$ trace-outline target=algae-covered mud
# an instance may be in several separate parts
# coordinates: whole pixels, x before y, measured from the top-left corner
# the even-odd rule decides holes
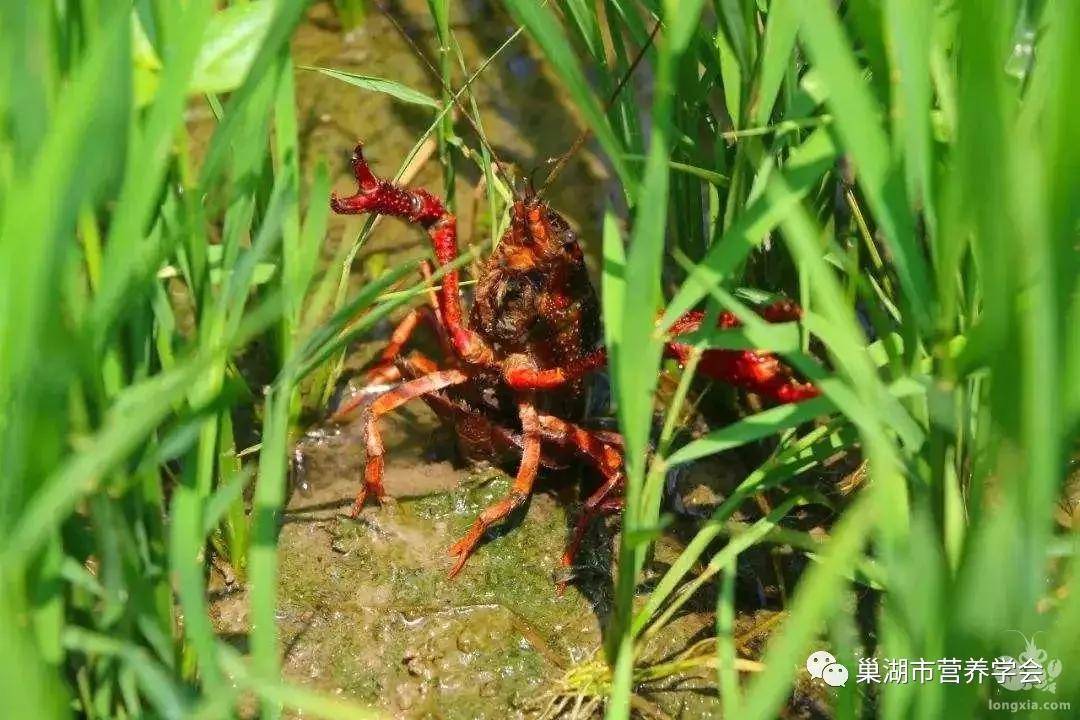
[[[495,468],[454,466],[452,437],[422,405],[384,422],[389,461],[384,482],[393,502],[368,506],[355,520],[346,516],[360,478],[363,456],[356,422],[312,431],[300,444],[305,460],[304,480],[287,505],[280,537],[279,621],[285,677],[295,682],[382,708],[393,718],[495,718],[572,717],[575,704],[567,699],[567,671],[587,672],[601,652],[602,631],[611,607],[613,522],[599,523],[586,542],[573,583],[560,595],[553,574],[581,499],[573,471],[549,474],[524,510],[493,531],[455,580],[445,577],[452,561],[445,551],[483,508],[508,490],[509,478]],[[707,718],[720,712],[712,669],[688,667],[643,685],[638,700],[642,717]],[[648,583],[676,558],[692,517],[716,507],[737,476],[728,468],[712,463],[672,480],[673,503],[688,514],[659,542]],[[741,569],[740,590],[748,599],[736,621],[739,655],[754,658],[780,615],[767,607],[778,591],[766,556],[750,554],[752,564]],[[644,647],[643,666],[669,664],[714,635],[713,595],[688,608]],[[219,632],[243,648],[248,630],[246,593],[241,586],[219,589],[212,606]],[[789,717],[822,717],[823,704],[809,685],[791,706]]]
[[[567,501],[549,492],[538,493],[525,512],[511,520],[512,531],[494,539],[477,552],[458,578],[449,581],[447,547],[465,530],[480,510],[508,489],[504,474],[459,469],[430,453],[449,451],[449,436],[439,431],[431,417],[411,417],[386,422],[390,458],[385,483],[395,502],[366,508],[356,520],[344,516],[359,481],[361,455],[351,427],[327,439],[307,440],[305,489],[295,493],[286,511],[280,539],[281,582],[279,606],[287,676],[296,681],[376,705],[399,717],[492,718],[522,716],[535,706],[554,678],[597,648],[604,593],[601,582],[595,588],[598,605],[575,589],[558,596],[551,576],[566,536]],[[217,613],[224,632],[245,632],[243,593],[217,601]]]

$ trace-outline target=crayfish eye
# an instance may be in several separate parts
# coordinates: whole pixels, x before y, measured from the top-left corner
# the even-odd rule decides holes
[[[580,251],[579,236],[572,230],[568,228],[562,233],[562,250],[567,253],[574,253]]]

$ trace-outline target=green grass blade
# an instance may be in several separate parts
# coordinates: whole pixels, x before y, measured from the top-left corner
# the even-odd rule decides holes
[[[905,300],[913,307],[919,327],[927,327],[933,298],[924,256],[915,239],[910,206],[900,176],[892,160],[889,141],[880,123],[881,112],[858,67],[835,10],[829,0],[807,0],[800,4],[802,41],[828,90],[828,104],[835,119],[834,126],[856,169],[856,177],[892,250],[895,265],[905,291]]]
[[[191,699],[183,687],[176,683],[168,670],[152,659],[143,648],[113,638],[90,632],[78,627],[69,627],[65,630],[63,639],[66,648],[89,655],[105,655],[118,657],[131,669],[157,713],[164,718],[179,720],[188,716],[192,707]]]
[[[847,509],[835,527],[831,542],[819,558],[820,562],[812,566],[801,579],[798,591],[781,631],[774,634],[764,656],[765,671],[753,679],[744,697],[743,717],[752,720],[768,720],[776,716],[789,692],[794,668],[804,664],[820,621],[838,608],[844,586],[843,578],[853,568],[871,532],[876,515],[870,495],[862,495]]]
[[[669,162],[673,138],[674,92],[680,57],[685,50],[701,12],[700,0],[665,9],[671,25],[660,46],[652,117],[653,127],[630,245],[627,252],[620,345],[609,349],[616,358],[613,375],[619,422],[624,439],[627,470],[626,498],[620,542],[615,611],[609,632],[608,655],[615,663],[612,693],[606,715],[609,720],[628,718],[633,666],[633,640],[630,630],[634,590],[647,545],[633,542],[634,534],[657,523],[644,503],[645,466],[653,393],[657,380],[663,342],[654,331],[654,315],[661,298],[660,271],[663,259],[670,171]]]
[[[41,491],[34,496],[10,534],[3,550],[4,563],[18,564],[26,560],[56,531],[57,525],[69,515],[80,500],[96,489],[107,474],[126,459],[173,410],[174,405],[189,389],[193,378],[206,367],[207,359],[200,359],[182,364],[172,371],[160,374],[128,389],[118,401],[118,408],[106,422],[87,450],[73,455],[49,478],[45,480]]]
[[[799,15],[795,0],[772,0],[769,7],[760,63],[761,63],[755,95],[751,100],[750,117],[752,125],[766,125],[771,116],[785,75],[790,67],[792,54],[798,33]]]
[[[259,457],[259,468],[252,509],[253,517],[251,543],[248,560],[251,588],[250,596],[252,668],[256,676],[269,680],[280,677],[277,617],[277,592],[278,584],[277,539],[280,512],[285,500],[287,478],[288,432],[291,396],[293,388],[291,378],[287,376],[272,387],[265,398],[262,441]],[[262,716],[264,720],[280,717],[281,709],[280,697],[263,697]]]
[[[716,430],[684,446],[667,458],[667,463],[672,466],[685,463],[749,443],[778,433],[786,429],[795,427],[827,413],[833,408],[832,404],[826,397],[817,397],[803,402],[778,406],[755,414]]]
[[[835,151],[826,131],[818,129],[792,155],[786,170],[788,192],[769,198],[758,198],[735,221],[719,242],[715,243],[706,256],[687,277],[679,291],[668,304],[659,326],[666,330],[682,315],[696,306],[715,287],[723,283],[746,256],[820,180],[821,176],[832,167]]]
[[[379,720],[386,717],[383,713],[332,697],[311,691],[299,686],[282,683],[275,678],[267,679],[248,669],[236,651],[222,644],[220,648],[222,664],[241,686],[251,691],[257,696],[265,701],[294,709],[304,716],[318,717],[327,720]]]
[[[156,253],[139,243],[150,220],[165,177],[176,131],[182,124],[186,91],[212,5],[208,0],[197,0],[179,8],[170,9],[176,26],[185,28],[166,48],[163,74],[142,128],[136,132],[134,145],[128,155],[125,179],[109,231],[102,271],[101,291],[96,298],[93,311],[97,343],[101,345],[119,313],[123,312],[128,293],[140,276],[145,280],[158,268],[145,260],[154,260]]]
[[[301,66],[301,69],[317,72],[359,88],[384,94],[406,103],[420,105],[438,109],[440,107],[439,102],[427,95],[398,82],[386,79],[352,73],[345,71],[321,67]]]
[[[926,31],[933,26],[933,3],[929,0],[889,0],[884,7],[886,17],[885,27],[890,39],[889,46],[892,51],[891,67],[894,75],[893,83],[894,91],[892,112],[894,143],[902,146],[903,151],[896,154],[904,158],[907,196],[914,207],[922,207],[931,232],[936,228],[936,219],[934,189],[931,183],[934,160],[931,133],[930,114],[933,97],[930,82],[930,49],[931,33]]]

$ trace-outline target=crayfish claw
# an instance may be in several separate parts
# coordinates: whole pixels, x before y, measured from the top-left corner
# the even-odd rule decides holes
[[[353,150],[350,161],[354,176],[358,183],[361,192],[369,192],[379,186],[379,181],[370,169],[363,155],[363,143],[358,140]]]
[[[378,210],[378,190],[384,183],[377,178],[371,170],[363,156],[362,143],[358,142],[350,158],[350,165],[355,179],[358,185],[357,192],[350,196],[344,197],[332,192],[330,198],[330,207],[336,214],[359,214]]]

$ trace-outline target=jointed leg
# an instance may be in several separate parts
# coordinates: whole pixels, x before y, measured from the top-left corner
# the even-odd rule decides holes
[[[520,390],[555,388],[577,379],[594,370],[604,367],[607,363],[606,349],[598,348],[563,366],[539,369],[526,355],[513,355],[503,363],[504,378],[511,387]],[[773,323],[797,320],[801,317],[801,310],[793,301],[781,300],[759,309],[758,313],[766,320]],[[704,316],[703,311],[690,311],[678,319],[670,329],[672,335],[682,335],[699,329]],[[723,328],[734,328],[741,324],[733,314],[725,311],[720,316],[718,324]]]
[[[439,295],[435,287],[429,287],[426,293],[429,305],[433,312],[434,325],[433,329],[444,353],[449,358],[456,357],[455,348],[448,335],[439,301]],[[419,270],[422,277],[425,281],[430,280],[434,273],[434,266],[430,261],[425,259],[420,262]]]
[[[598,348],[563,366],[541,369],[527,356],[522,354],[510,356],[503,364],[503,376],[508,385],[517,390],[553,389],[580,378],[588,373],[607,365],[607,349]]]
[[[486,531],[491,525],[507,516],[527,500],[531,492],[535,481],[540,459],[540,428],[538,414],[531,397],[519,401],[519,416],[522,427],[522,457],[518,472],[510,491],[506,497],[485,509],[476,520],[469,532],[450,548],[449,554],[458,557],[449,573],[450,578],[458,574]]]
[[[396,362],[404,346],[408,341],[421,321],[426,322],[439,341],[442,348],[451,365],[456,365],[453,361],[456,355],[442,325],[434,290],[429,290],[429,304],[413,309],[400,321],[391,334],[390,340],[380,354],[379,360],[366,372],[366,382],[363,388],[346,400],[341,405],[331,416],[332,421],[339,421],[358,407],[371,395],[385,391],[390,386],[402,381],[402,373]],[[425,260],[420,265],[420,273],[426,279],[430,278],[433,272],[433,268],[430,262]],[[412,373],[411,379],[426,372],[432,372],[438,368],[432,362],[430,369]]]
[[[423,305],[409,311],[392,332],[389,342],[380,354],[379,361],[368,371],[366,379],[368,385],[379,385],[396,383],[401,380],[400,370],[396,367],[395,362],[403,347],[415,331],[420,322],[424,322],[437,333],[439,332],[438,320],[432,307]]]
[[[583,512],[578,518],[571,536],[560,562],[560,567],[567,570],[572,568],[581,544],[594,519],[603,514],[618,512],[622,510],[624,503],[624,498],[620,495],[613,497],[608,497],[597,504],[592,512]],[[565,575],[557,582],[557,589],[561,594],[570,578]]]
[[[502,457],[520,454],[523,446],[522,435],[510,428],[494,421],[480,410],[459,401],[455,401],[442,392],[431,392],[420,397],[437,416],[455,430],[460,439],[472,442],[482,442],[490,452],[490,459],[495,460]],[[406,379],[413,379],[439,370],[435,361],[418,351],[413,351],[408,357],[398,359],[398,366]],[[559,456],[548,453],[542,445],[539,466],[550,469],[564,469],[566,465]]]
[[[365,414],[363,428],[367,454],[364,473],[363,484],[356,498],[351,513],[354,518],[362,508],[370,489],[380,501],[386,496],[382,481],[384,466],[384,448],[378,428],[378,421],[381,416],[413,399],[449,386],[462,383],[470,379],[467,374],[459,370],[445,370],[432,373],[405,383],[377,398]]]
[[[801,307],[793,301],[788,299],[781,299],[761,308],[757,310],[758,314],[770,323],[793,322],[801,319],[803,312]]]
[[[794,301],[787,299],[782,299],[765,306],[754,308],[754,312],[770,323],[777,323],[800,320],[802,316],[802,309]],[[669,333],[674,336],[686,334],[698,330],[705,316],[704,310],[693,310],[685,313],[674,322],[669,329]],[[718,327],[726,329],[741,327],[742,323],[731,311],[722,311],[719,315],[717,322]]]
[[[595,467],[605,481],[613,483],[612,487],[623,479],[623,455],[611,433],[589,430],[551,415],[540,415],[539,422],[543,440],[574,451]]]
[[[601,439],[593,432],[555,417],[546,415],[539,418],[545,440],[557,442],[565,446],[572,447],[601,473],[604,481],[586,500],[576,524],[574,531],[561,560],[562,567],[567,568],[571,567],[583,537],[594,518],[607,511],[616,510],[621,507],[620,493],[624,484],[623,455],[620,449],[610,442]]]

